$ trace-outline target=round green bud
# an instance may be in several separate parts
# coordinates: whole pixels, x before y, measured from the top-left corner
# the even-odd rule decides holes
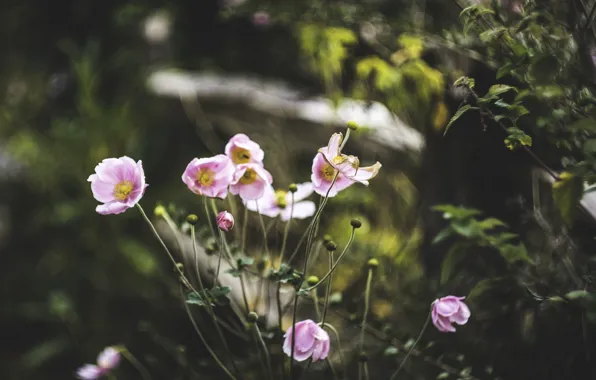
[[[177,269],[175,270],[183,271],[184,269],[184,267],[182,263],[176,263],[176,267]]]
[[[362,222],[360,220],[356,219],[352,219],[350,223],[353,228],[356,229],[360,228],[362,226]]]
[[[375,269],[379,266],[379,262],[378,259],[374,258],[372,258],[367,261],[367,266],[371,269]]]
[[[194,226],[198,221],[198,216],[194,214],[189,214],[186,219],[188,223]]]
[[[248,313],[247,318],[248,322],[252,323],[256,323],[257,322],[259,317],[257,313],[253,311],[252,311]]]
[[[337,245],[336,243],[332,241],[328,241],[325,245],[326,249],[331,252],[336,251],[337,247]]]
[[[155,207],[154,211],[154,215],[157,217],[162,217],[164,214],[165,216],[166,211],[165,207],[161,205],[159,205]]]
[[[294,193],[297,192],[298,189],[296,184],[295,183],[291,183],[293,184],[290,184],[288,188],[290,192]]]
[[[332,238],[330,234],[325,234],[323,238],[323,242],[325,246],[328,242],[332,241]]]
[[[307,284],[310,286],[314,286],[319,283],[319,277],[312,275],[314,276],[309,276],[307,280]]]
[[[347,128],[348,128],[353,131],[357,130],[359,127],[359,125],[354,121],[348,121],[347,124]]]
[[[366,363],[368,361],[368,357],[366,353],[365,352],[361,352],[359,355],[358,360],[362,363]]]

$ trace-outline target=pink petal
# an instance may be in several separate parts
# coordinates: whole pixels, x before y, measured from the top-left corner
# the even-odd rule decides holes
[[[100,179],[104,182],[115,184],[120,181],[116,174],[117,167],[121,165],[121,160],[114,158],[109,158],[104,160],[96,166],[95,171]]]
[[[434,304],[434,308],[440,316],[447,317],[451,316],[457,312],[459,308],[460,302],[457,298],[452,296],[442,298]]]
[[[302,200],[306,198],[312,194],[313,190],[313,184],[310,182],[305,182],[307,183],[297,184],[297,190],[294,194],[293,196],[294,202],[297,202]],[[290,204],[292,201],[292,194],[288,192],[286,195],[286,204]]]
[[[91,188],[93,196],[96,200],[100,202],[105,203],[111,202],[115,200],[114,193],[115,185],[113,184],[101,181],[97,175],[92,175],[94,177],[91,183]]]
[[[448,319],[444,317],[438,316],[433,315],[433,323],[437,328],[439,331],[444,332],[454,332],[456,331],[454,327],[453,327]]]
[[[460,302],[460,306],[458,310],[455,314],[450,317],[450,320],[460,325],[464,325],[468,320],[471,315],[471,313],[467,305],[462,302]]]
[[[315,323],[311,320],[306,320],[300,322],[296,324],[295,335],[295,345],[298,350],[302,352],[309,351],[307,350],[312,349],[315,341],[315,337],[313,332],[312,325]]]
[[[313,362],[325,359],[328,355],[330,347],[330,344],[329,339],[325,339],[327,340],[318,340],[315,344],[314,349],[312,354],[312,358]]]
[[[93,380],[97,379],[104,374],[101,368],[95,365],[87,364],[85,364],[77,370],[76,375],[77,373],[77,378],[83,380]]]
[[[365,167],[361,167],[355,170],[353,174],[348,176],[350,179],[368,186],[369,182],[368,181],[376,176],[383,164],[376,162],[373,166]]]
[[[290,212],[293,219],[304,219],[313,216],[316,211],[316,206],[314,202],[310,201],[304,201],[298,202],[293,204],[293,211],[291,205],[286,206],[281,212],[281,220],[286,221],[290,219]]]
[[[106,347],[99,355],[97,361],[98,365],[102,368],[110,370],[114,368],[119,364],[120,360],[120,355],[119,351],[112,347]]]
[[[118,214],[122,213],[131,207],[125,203],[120,202],[116,201],[116,202],[107,203],[102,205],[98,205],[96,208],[96,212],[103,215],[114,214]]]
[[[335,157],[339,155],[339,148],[343,139],[343,135],[340,133],[334,133],[331,137],[328,144],[326,154],[326,155],[330,161],[331,160]]]

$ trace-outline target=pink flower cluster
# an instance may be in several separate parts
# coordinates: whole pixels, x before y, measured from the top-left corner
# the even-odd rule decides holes
[[[98,379],[109,374],[113,369],[117,367],[121,359],[119,351],[113,347],[106,347],[98,356],[97,361],[97,365],[91,364],[85,364],[77,370],[77,378],[84,380],[93,380]]]

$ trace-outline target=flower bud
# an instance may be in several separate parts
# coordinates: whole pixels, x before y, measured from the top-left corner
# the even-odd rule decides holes
[[[247,318],[248,322],[252,323],[256,323],[258,321],[258,317],[259,318],[257,313],[253,311],[252,311],[248,313]]]
[[[234,218],[232,214],[227,211],[223,211],[218,214],[216,219],[219,229],[226,232],[233,228],[234,224]]]
[[[332,239],[331,235],[327,234],[325,234],[323,238],[323,242],[325,246],[328,242],[332,241]]]
[[[331,252],[336,251],[337,247],[337,245],[336,243],[332,241],[328,241],[325,245],[326,249]]]
[[[157,217],[162,217],[166,212],[165,206],[159,205],[155,207],[154,211],[154,215]]]
[[[307,284],[312,287],[319,283],[319,279],[318,277],[313,275],[314,276],[309,276],[307,280]]]
[[[379,262],[378,259],[374,258],[372,258],[368,260],[367,265],[369,268],[370,269],[375,269],[379,266]]]
[[[188,223],[194,226],[198,221],[198,216],[194,214],[189,214],[186,219]]]
[[[354,121],[348,121],[347,124],[347,128],[348,128],[353,131],[357,130],[359,128],[358,124]]]
[[[290,184],[288,188],[290,192],[294,193],[297,192],[298,189],[296,184],[295,183],[291,183],[293,184]]]
[[[176,263],[176,266],[177,270],[182,271],[184,270],[184,267],[182,263]]]
[[[356,219],[352,219],[350,223],[353,228],[356,229],[360,228],[362,226],[362,222],[360,220]]]

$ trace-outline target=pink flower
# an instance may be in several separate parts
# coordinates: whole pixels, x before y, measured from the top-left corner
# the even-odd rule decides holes
[[[330,139],[327,147],[320,148],[319,153],[323,154],[324,159],[335,169],[340,171],[347,178],[354,181],[368,186],[369,182],[368,181],[376,176],[382,166],[382,164],[378,162],[371,166],[367,167],[360,167],[358,157],[341,153],[340,149],[343,138],[342,133],[334,133]]]
[[[262,11],[258,11],[253,14],[252,19],[253,23],[258,26],[264,26],[268,25],[270,21],[270,17],[269,13]]]
[[[104,204],[96,206],[96,211],[102,215],[113,214],[119,214],[134,206],[142,197],[147,186],[141,161],[136,162],[128,157],[124,156],[119,158],[109,158],[105,159],[95,167],[95,173],[89,176],[88,181],[91,182],[91,188],[95,199]]]
[[[330,339],[328,333],[314,322],[311,319],[297,322],[295,326],[296,335],[294,339],[294,359],[297,361],[303,361],[311,357],[313,362],[327,358],[330,348]],[[284,337],[283,352],[291,358],[293,327],[290,327],[285,334]]]
[[[233,228],[234,224],[234,218],[232,214],[227,211],[223,211],[218,214],[216,219],[219,229],[226,232]]]
[[[221,154],[209,158],[193,159],[188,165],[182,176],[182,180],[192,192],[209,197],[217,197],[222,199],[226,198],[228,191],[228,187],[232,179],[234,172],[234,167],[231,161],[227,156]]]
[[[336,196],[338,192],[347,188],[355,183],[333,167],[324,157],[323,153],[317,153],[313,161],[311,180],[313,185],[313,189],[318,195],[325,196],[328,192],[328,197],[332,197]],[[335,182],[333,180],[337,174]]]
[[[259,164],[253,163],[246,164],[241,164],[236,167],[230,187],[231,194],[237,194],[245,201],[259,199],[264,193],[266,187],[272,183],[272,175]]]
[[[252,141],[246,134],[237,134],[228,141],[225,147],[225,153],[232,161],[236,165],[251,163],[256,163],[262,165],[262,161],[264,157],[264,152],[256,142]]]
[[[106,375],[119,365],[120,359],[120,354],[118,350],[112,347],[106,347],[98,356],[97,361],[97,365],[87,364],[84,365],[77,370],[77,378],[84,380],[94,380]]]
[[[439,331],[444,332],[455,332],[456,330],[453,324],[464,325],[468,320],[471,314],[469,309],[466,304],[461,301],[466,297],[447,296],[434,301],[432,305],[432,321]]]
[[[280,189],[276,190],[271,186],[266,187],[262,197],[255,201],[245,202],[245,204],[248,209],[273,218],[280,216],[283,221],[289,220],[291,215],[292,219],[303,219],[314,215],[316,208],[315,203],[311,201],[301,201],[313,193],[313,186],[311,182],[296,185],[298,190],[294,193],[294,202],[292,210],[292,193]]]

